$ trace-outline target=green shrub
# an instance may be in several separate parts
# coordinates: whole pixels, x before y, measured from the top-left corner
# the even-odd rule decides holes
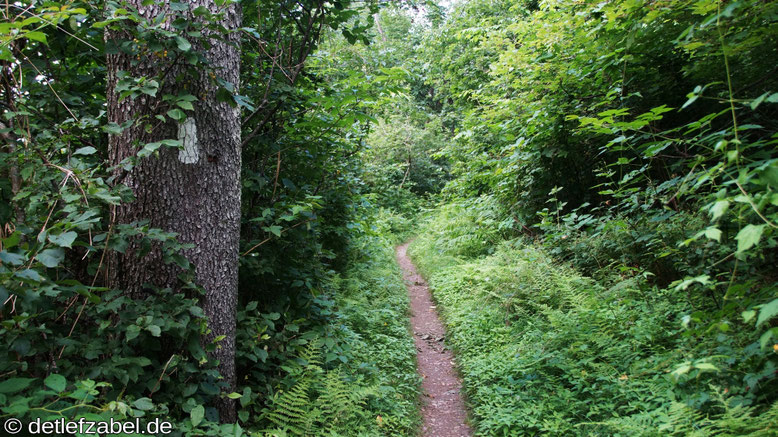
[[[579,435],[584,436],[669,435],[713,435],[726,430],[738,430],[755,435],[778,435],[772,422],[776,408],[772,398],[775,387],[770,351],[760,348],[752,332],[736,319],[729,322],[736,333],[723,329],[713,337],[695,326],[694,312],[697,301],[688,299],[685,291],[677,287],[663,289],[648,284],[642,277],[611,275],[606,286],[554,261],[545,251],[522,239],[500,242],[493,254],[484,257],[473,251],[469,257],[441,256],[470,248],[463,240],[440,241],[447,236],[442,229],[456,228],[456,236],[478,231],[476,223],[461,220],[473,213],[448,205],[426,222],[419,237],[411,244],[410,253],[423,275],[428,279],[447,325],[449,341],[456,351],[478,435]]]
[[[299,317],[295,320],[287,320],[287,314],[255,314],[253,305],[240,315],[241,326],[248,327],[238,336],[244,352],[239,355],[244,367],[251,368],[249,387],[259,388],[262,393],[248,395],[243,415],[252,412],[260,417],[259,424],[274,434],[312,436],[320,435],[401,436],[413,435],[420,421],[417,403],[420,382],[415,366],[415,349],[408,325],[409,299],[398,268],[393,259],[391,241],[395,237],[370,232],[354,240],[347,268],[343,275],[334,277],[328,289],[331,297],[321,295],[316,298],[319,314],[326,313],[323,322],[313,322]],[[275,377],[267,375],[274,369],[281,369],[282,374]]]

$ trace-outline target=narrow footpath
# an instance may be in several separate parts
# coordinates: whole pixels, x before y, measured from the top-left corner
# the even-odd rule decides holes
[[[411,302],[411,323],[417,351],[418,372],[422,377],[422,414],[423,422],[421,435],[425,437],[468,437],[473,434],[466,422],[467,416],[466,409],[461,394],[461,382],[454,368],[453,354],[445,345],[445,329],[439,318],[427,284],[417,272],[415,267],[407,255],[408,242],[396,248],[396,258],[403,272],[403,278],[409,293]]]

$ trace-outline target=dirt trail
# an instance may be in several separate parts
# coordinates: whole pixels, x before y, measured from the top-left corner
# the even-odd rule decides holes
[[[423,377],[422,411],[423,422],[421,435],[432,437],[468,437],[473,434],[466,422],[467,414],[461,394],[461,383],[455,370],[452,352],[445,347],[445,329],[438,316],[427,285],[423,278],[417,273],[415,267],[406,254],[408,243],[396,247],[396,258],[403,272],[403,277],[411,299],[411,321],[417,352],[418,372]]]

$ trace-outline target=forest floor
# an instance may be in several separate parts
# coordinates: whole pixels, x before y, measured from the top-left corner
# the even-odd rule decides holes
[[[403,278],[409,293],[411,302],[411,324],[417,351],[417,359],[418,371],[422,378],[422,436],[449,437],[468,437],[473,434],[467,423],[467,411],[461,395],[461,381],[455,369],[453,353],[445,344],[445,329],[438,315],[427,284],[417,271],[407,254],[408,243],[396,247],[396,256],[403,273]]]

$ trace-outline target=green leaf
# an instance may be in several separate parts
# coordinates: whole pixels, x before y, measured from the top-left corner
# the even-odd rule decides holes
[[[111,135],[119,135],[123,132],[124,128],[124,127],[114,122],[109,122],[109,123],[101,128],[103,131]]]
[[[44,384],[55,392],[60,393],[64,391],[67,385],[66,378],[61,375],[57,374],[51,374],[44,380]]]
[[[163,145],[162,142],[151,142],[153,143],[148,143],[144,145],[144,146],[137,154],[138,157],[146,157],[151,155]]]
[[[168,111],[167,110],[167,115],[171,118],[177,121],[180,121],[186,118],[186,115],[181,109],[175,108]]]
[[[716,228],[710,227],[706,229],[705,228],[704,234],[707,238],[720,242],[722,233],[722,231]]]
[[[772,328],[770,329],[761,335],[759,342],[760,340],[760,345],[762,349],[764,349],[776,333],[778,333],[778,328]]]
[[[42,32],[36,31],[25,32],[24,36],[28,39],[40,42],[47,44],[47,41],[46,34]]]
[[[0,393],[8,394],[9,393],[14,393],[23,390],[28,387],[35,378],[11,378],[4,381],[0,382]]]
[[[684,364],[679,366],[674,370],[672,372],[672,376],[673,374],[675,378],[679,378],[682,375],[687,373],[693,368],[688,364]]]
[[[714,365],[710,363],[697,363],[693,366],[696,368],[702,370],[718,371],[719,369]]]
[[[36,257],[43,265],[49,268],[53,268],[58,266],[64,258],[64,250],[61,248],[55,248],[53,249],[47,249],[40,252]]]
[[[177,45],[178,49],[184,52],[190,51],[191,47],[191,43],[185,39],[179,36],[176,36],[175,38]]]
[[[778,161],[774,161],[771,165],[767,167],[760,172],[760,178],[766,183],[774,187],[778,188]]]
[[[245,410],[242,410],[238,412],[238,416],[239,420],[243,422],[247,422],[249,418],[249,412]]]
[[[84,147],[77,149],[74,153],[73,151],[73,155],[89,155],[93,154],[97,152],[97,149],[93,147],[89,146],[85,147]]]
[[[25,279],[30,280],[36,282],[43,282],[44,278],[36,271],[32,269],[25,269],[14,273],[17,278]]]
[[[153,403],[152,403],[151,399],[150,399],[146,397],[142,397],[144,398],[140,398],[133,402],[133,406],[138,409],[143,411],[147,411],[153,409],[154,407]]]
[[[129,326],[128,327],[126,331],[126,341],[128,342],[135,338],[139,335],[140,331],[140,327],[134,324]]]
[[[729,206],[730,202],[726,200],[721,200],[716,202],[711,206],[710,211],[712,218],[714,221],[721,217],[727,210]]]
[[[760,310],[756,325],[758,326],[767,321],[771,319],[778,314],[778,299],[775,299],[770,302],[762,306]]]
[[[159,87],[159,83],[155,80],[148,80],[143,82],[143,83],[138,89],[143,93],[153,97],[156,96]]]
[[[201,423],[204,416],[204,408],[202,405],[198,405],[192,409],[190,413],[190,418],[193,427],[197,427]]]
[[[10,253],[5,251],[0,251],[0,261],[14,265],[20,265],[24,263],[25,259],[24,255],[14,253]]]
[[[749,224],[739,231],[735,238],[738,242],[737,253],[741,253],[749,249],[758,243],[766,225],[765,224],[759,225],[755,225]]]
[[[58,235],[54,235],[50,234],[48,236],[49,241],[57,246],[70,248],[77,237],[77,233],[72,231],[68,231]]]
[[[241,393],[233,392],[229,394],[226,396],[230,399],[238,399],[242,397]]]
[[[159,337],[161,334],[161,329],[159,326],[155,325],[150,325],[145,328],[155,337]]]
[[[177,106],[185,110],[194,110],[194,108],[191,102],[183,100],[180,100],[176,102]]]
[[[198,16],[210,15],[210,11],[205,7],[203,6],[199,6],[192,11],[194,15],[200,17]]]
[[[750,104],[750,106],[752,110],[756,110],[759,105],[767,98],[769,93],[771,92],[766,92],[757,98],[753,100]]]
[[[241,406],[244,407],[251,401],[251,388],[247,386],[246,386],[243,391],[240,401]]]
[[[282,228],[279,226],[271,226],[265,229],[279,238],[281,235]]]

